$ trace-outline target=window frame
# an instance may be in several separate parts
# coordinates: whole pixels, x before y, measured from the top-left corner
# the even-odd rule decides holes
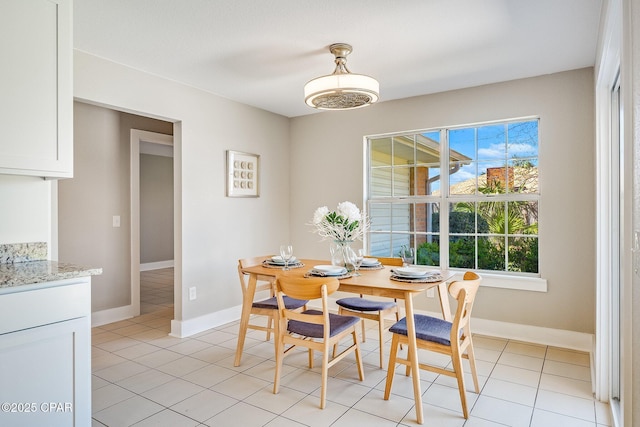
[[[508,193],[491,195],[473,194],[449,194],[450,186],[449,173],[440,173],[440,195],[410,195],[394,196],[392,191],[391,196],[380,196],[372,197],[372,174],[371,141],[375,139],[439,132],[440,171],[449,170],[442,167],[450,165],[450,154],[448,132],[452,130],[521,122],[537,120],[540,130],[540,116],[526,116],[508,119],[429,128],[399,132],[367,135],[363,137],[363,154],[364,158],[363,181],[363,205],[368,215],[373,205],[382,203],[397,204],[408,204],[412,210],[418,204],[429,204],[434,203],[440,206],[440,223],[438,232],[440,253],[440,267],[426,267],[447,269],[453,272],[461,272],[469,269],[449,267],[449,222],[450,204],[461,202],[472,202],[503,201],[507,203],[514,201],[537,201],[539,213],[542,206],[542,194],[539,184],[537,193]],[[539,232],[535,235],[538,240],[538,273],[499,271],[472,269],[483,276],[483,286],[543,292],[547,292],[547,280],[542,278],[542,269],[540,253],[540,244],[541,236]],[[424,235],[425,232],[389,231],[384,233],[392,239],[394,235]],[[369,229],[364,237],[364,247],[370,250],[372,237],[376,232]],[[394,170],[396,166],[392,164],[390,186],[394,188]],[[537,164],[540,169],[540,154],[538,150]],[[391,156],[393,156],[395,146],[391,143]],[[503,234],[505,239],[511,238],[512,234]],[[476,231],[474,237],[485,235]],[[538,131],[538,145],[540,142],[540,135]],[[416,147],[414,142],[414,160]]]

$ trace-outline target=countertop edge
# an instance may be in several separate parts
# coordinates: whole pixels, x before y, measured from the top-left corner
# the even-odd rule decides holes
[[[5,288],[13,288],[42,283],[102,274],[102,268],[87,267],[69,263],[62,263],[55,261],[32,261],[12,264],[0,264],[0,290],[8,290]]]

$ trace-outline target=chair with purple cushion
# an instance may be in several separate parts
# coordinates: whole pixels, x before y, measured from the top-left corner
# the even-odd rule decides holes
[[[360,317],[362,320],[362,341],[366,342],[365,327],[365,319],[373,320],[378,322],[379,339],[380,341],[379,350],[380,368],[384,367],[384,331],[385,329],[384,320],[387,315],[395,313],[397,322],[400,318],[397,304],[395,300],[376,300],[364,298],[360,294],[360,297],[351,297],[339,299],[335,302],[339,305],[339,314],[346,314]],[[377,258],[383,265],[398,266],[403,266],[402,258]]]
[[[452,322],[429,316],[417,314],[414,315],[417,343],[418,348],[448,355],[452,360],[452,370],[423,363],[418,364],[422,369],[456,378],[458,386],[464,418],[468,418],[468,413],[462,361],[463,357],[469,360],[475,391],[479,394],[479,387],[470,326],[470,319],[473,303],[482,278],[472,272],[466,272],[462,281],[454,281],[448,286],[449,294],[457,300],[457,309]],[[410,371],[410,360],[397,357],[398,346],[402,343],[408,344],[406,318],[404,318],[389,328],[393,335],[384,398],[388,400],[392,385],[396,362],[407,366],[407,376]]]
[[[240,259],[238,263],[238,271],[243,297],[243,304],[251,304],[251,316],[256,315],[267,316],[267,326],[256,323],[250,323],[250,319],[242,320],[239,327],[239,332],[234,366],[239,366],[243,350],[246,334],[248,329],[258,330],[266,332],[266,341],[270,340],[270,336],[271,332],[277,333],[274,326],[274,320],[277,320],[277,311],[278,305],[275,295],[274,278],[269,276],[258,276],[258,282],[256,286],[255,292],[268,292],[270,297],[265,299],[254,301],[250,296],[248,290],[247,276],[242,271],[243,268],[261,264],[271,256],[253,257],[252,258]],[[288,297],[283,298],[288,309],[306,309],[306,303],[309,301],[298,300]]]
[[[324,409],[326,402],[326,396],[328,369],[354,352],[360,381],[364,381],[364,374],[361,353],[356,330],[360,318],[352,316],[346,316],[330,313],[328,305],[328,296],[339,288],[338,279],[321,277],[317,278],[289,277],[285,273],[276,279],[276,295],[278,302],[278,335],[276,341],[276,368],[273,393],[278,393],[284,357],[297,346],[307,347],[309,354],[309,368],[313,368],[314,350],[322,352],[322,368],[320,408]],[[321,299],[322,309],[299,312],[286,308],[284,298],[285,294],[293,298],[310,300]],[[343,351],[329,360],[329,353],[331,348],[350,335],[353,342]]]

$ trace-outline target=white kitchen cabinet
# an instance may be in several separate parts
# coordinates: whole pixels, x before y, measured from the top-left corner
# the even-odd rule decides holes
[[[4,288],[0,294],[0,406],[0,426],[91,426],[90,287],[90,276],[53,282],[16,287],[15,291]]]
[[[0,5],[0,96],[0,173],[39,176],[51,178],[73,177],[73,151],[72,8],[71,0],[1,0]]]

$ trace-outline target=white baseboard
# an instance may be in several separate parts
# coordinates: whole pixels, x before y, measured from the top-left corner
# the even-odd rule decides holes
[[[241,316],[242,306],[240,305],[212,313],[191,319],[179,321],[180,320],[171,320],[171,331],[170,335],[175,337],[184,338],[231,322],[239,320]]]
[[[544,345],[574,350],[585,352],[591,354],[593,351],[594,334],[585,333],[527,325],[503,322],[484,319],[472,318],[472,333]]]
[[[103,325],[131,318],[137,315],[134,310],[133,305],[128,305],[126,306],[118,307],[95,312],[91,313],[91,326],[94,327]]]
[[[152,262],[148,263],[140,264],[140,271],[147,271],[161,269],[166,268],[170,268],[174,267],[174,260],[167,260],[165,261]]]

